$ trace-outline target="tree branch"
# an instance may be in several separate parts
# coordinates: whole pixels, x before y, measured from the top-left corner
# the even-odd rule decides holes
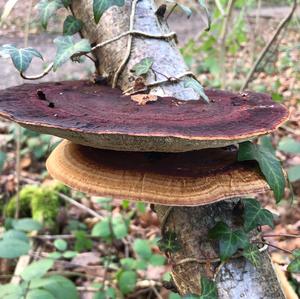
[[[281,32],[284,28],[289,22],[293,16],[295,11],[296,11],[297,5],[297,0],[294,0],[293,5],[290,11],[286,17],[281,21],[273,35],[269,42],[267,44],[261,52],[253,66],[249,72],[247,76],[243,85],[240,90],[241,91],[245,90],[248,86],[252,78],[258,67],[273,44]]]

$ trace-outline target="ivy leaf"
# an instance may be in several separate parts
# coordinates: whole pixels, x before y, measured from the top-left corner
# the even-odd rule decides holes
[[[219,240],[219,244],[220,256],[221,260],[224,261],[228,260],[232,255],[236,253],[238,249],[242,249],[248,246],[249,244],[248,238],[247,234],[243,231],[239,229],[234,231],[229,228],[228,225],[222,222],[218,222],[209,232],[209,236],[211,239],[215,239]]]
[[[176,4],[174,5],[177,6],[186,14],[188,18],[190,18],[192,14],[192,10],[188,7],[187,6],[180,3],[176,1],[170,0],[166,1],[168,2]]]
[[[42,229],[42,225],[38,222],[37,221],[30,218],[21,218],[23,219],[15,220],[13,223],[13,228],[16,230],[18,230],[26,232],[38,231]]]
[[[76,289],[76,287],[72,281],[62,276],[58,275],[54,275],[46,278],[41,278],[33,279],[30,284],[29,288],[32,289],[36,289],[41,288],[48,291],[49,292],[53,295],[55,299],[79,299],[79,295]]]
[[[36,289],[34,290],[30,290],[27,294],[26,299],[55,299],[55,297],[49,292],[45,290],[40,289]]]
[[[181,248],[181,246],[177,237],[176,233],[171,231],[168,231],[164,234],[162,239],[158,241],[158,245],[161,251],[170,252],[176,252],[180,250]]]
[[[182,4],[178,3],[177,4],[180,8],[187,16],[187,18],[190,18],[192,14],[192,10],[188,7]]]
[[[10,283],[12,284],[1,284],[0,287],[0,298],[22,298],[23,294],[23,290],[24,291],[21,285],[14,284]]]
[[[73,38],[72,36],[63,36],[65,37],[60,36],[55,39],[54,42],[57,48],[57,52],[54,61],[53,70],[56,71],[58,67],[59,67],[75,54],[78,53],[87,53],[91,51],[91,47],[89,41],[86,39],[82,39],[76,43],[74,43]]]
[[[279,143],[278,148],[278,149],[286,153],[293,154],[300,154],[300,142],[290,137],[283,137]]]
[[[132,72],[137,76],[147,75],[151,68],[154,62],[154,61],[152,57],[148,57],[143,59],[139,62],[140,63],[135,64],[131,70],[131,72]]]
[[[21,275],[22,279],[26,281],[29,281],[36,278],[40,278],[45,275],[48,271],[48,270],[52,268],[54,264],[54,260],[52,259],[43,259],[32,263],[23,270],[20,275]]]
[[[262,145],[254,144],[248,141],[240,144],[239,147],[238,160],[243,161],[256,160],[259,165],[261,170],[274,193],[277,203],[281,200],[284,194],[285,183],[285,179],[283,171],[280,162],[270,150],[268,147]]]
[[[11,259],[19,257],[28,253],[30,249],[30,245],[26,242],[21,240],[15,239],[8,239],[0,241],[0,258]]]
[[[122,271],[118,277],[118,284],[120,289],[122,293],[123,294],[125,295],[133,291],[135,288],[137,280],[137,275],[135,271],[134,271],[128,270],[130,271]]]
[[[273,220],[273,216],[271,212],[266,209],[263,209],[258,201],[254,199],[245,199],[243,200],[244,206],[244,228],[246,232],[249,232],[255,228],[262,225],[267,225],[271,227],[272,228],[274,227]]]
[[[291,167],[287,170],[288,174],[289,181],[291,182],[295,182],[299,180],[300,180],[300,165],[296,165],[296,166]]]
[[[74,16],[70,15],[69,17],[68,15],[64,22],[63,29],[63,34],[66,35],[73,35],[78,32],[82,29],[83,23],[82,21],[75,18]]]
[[[0,151],[0,175],[3,169],[4,165],[4,164],[6,160],[6,153],[5,153],[2,151]]]
[[[257,247],[258,246],[250,245],[244,249],[242,254],[243,254],[244,257],[256,267],[258,267],[260,263],[260,253]]]
[[[46,30],[47,28],[48,23],[49,19],[53,16],[58,9],[64,6],[64,4],[59,0],[51,0],[53,1],[45,0],[41,0],[36,6],[39,12],[39,15],[42,27]]]
[[[68,245],[66,241],[62,239],[56,239],[54,242],[54,246],[55,246],[57,250],[61,251],[65,251],[66,250]]]
[[[139,257],[145,260],[149,260],[150,259],[152,255],[152,251],[150,245],[149,247],[149,243],[147,240],[137,239],[134,241],[133,248],[134,250]]]
[[[109,239],[112,238],[111,224],[111,218],[109,217],[105,217],[93,227],[91,234],[93,236],[97,237],[101,237],[105,239]]]
[[[212,281],[208,279],[205,277],[201,277],[201,285],[202,295],[201,293],[200,299],[218,299],[218,296],[216,284]]]
[[[113,217],[112,218],[112,223],[111,223],[114,236],[117,239],[121,239],[128,235],[128,228],[125,221],[121,215],[117,215]]]
[[[293,251],[293,257],[294,257],[293,261],[289,264],[287,269],[289,272],[296,273],[300,273],[300,249],[298,249]]]
[[[124,5],[125,1],[123,0],[93,0],[93,10],[95,22],[98,23],[100,19],[104,12],[112,6],[118,6],[120,7]]]
[[[201,84],[195,79],[190,77],[189,77],[184,80],[184,88],[190,88],[194,90],[198,95],[208,103],[209,101],[209,99],[205,93],[203,88]]]
[[[61,0],[61,1],[65,8],[66,7],[67,7],[71,5],[72,0]]]
[[[18,48],[12,45],[7,44],[0,47],[0,54],[3,55],[6,59],[6,57],[10,57],[16,69],[20,72],[25,72],[28,68],[34,56],[43,60],[43,58],[39,51],[35,49],[30,47],[28,48]]]

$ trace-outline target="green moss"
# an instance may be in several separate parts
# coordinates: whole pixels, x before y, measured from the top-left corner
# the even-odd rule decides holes
[[[58,214],[60,208],[63,204],[59,197],[58,192],[69,194],[69,188],[59,183],[55,183],[47,186],[25,186],[20,192],[20,217],[31,217],[36,220],[43,224],[45,228],[51,230],[55,230],[56,224],[56,218]],[[15,195],[9,202],[6,206],[4,214],[8,217],[13,217],[15,213],[16,199]]]
[[[19,196],[20,194],[20,199],[19,203],[20,209],[20,217],[30,217],[31,215],[31,202],[32,198],[39,196],[40,196],[41,192],[40,188],[36,186],[34,186],[28,185],[21,190]],[[14,217],[15,213],[16,205],[16,196],[13,196],[5,207],[4,210],[4,215],[7,217]]]

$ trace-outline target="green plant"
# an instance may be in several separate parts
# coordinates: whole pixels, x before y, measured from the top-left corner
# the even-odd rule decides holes
[[[32,216],[32,218],[44,224],[47,229],[55,229],[56,223],[56,218],[60,208],[63,204],[59,196],[58,192],[66,193],[68,194],[69,190],[67,187],[59,183],[55,183],[55,184],[47,186],[33,186],[29,185],[24,187],[20,192],[19,197],[20,195],[20,216],[25,217]],[[4,210],[7,217],[13,217],[15,212],[16,196],[10,199]]]

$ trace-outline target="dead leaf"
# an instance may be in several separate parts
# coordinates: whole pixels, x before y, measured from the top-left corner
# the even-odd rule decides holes
[[[158,97],[154,95],[144,94],[138,94],[136,95],[132,95],[131,98],[134,102],[136,102],[140,105],[144,105],[148,103],[149,102],[153,102],[157,101]]]

